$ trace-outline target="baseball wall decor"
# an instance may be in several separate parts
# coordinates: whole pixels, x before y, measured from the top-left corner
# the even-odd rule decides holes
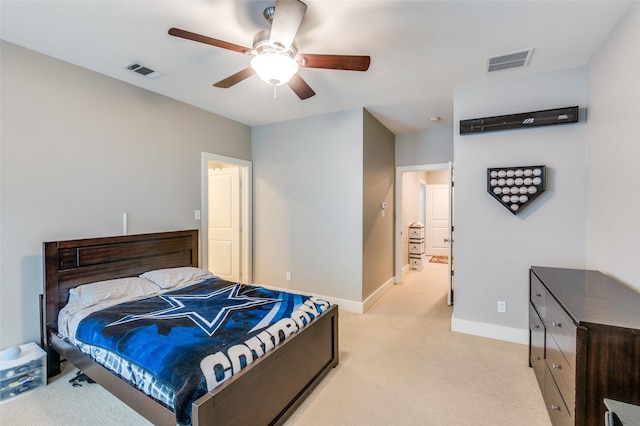
[[[528,166],[487,168],[487,191],[506,208],[513,214],[516,215],[529,205],[545,191],[546,185],[546,166],[543,165],[539,166]]]

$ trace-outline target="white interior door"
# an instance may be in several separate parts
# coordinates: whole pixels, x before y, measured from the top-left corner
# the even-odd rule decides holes
[[[240,226],[241,220],[239,189],[240,181],[239,176],[240,172],[238,167],[226,167],[209,169],[208,183],[209,191],[208,216],[208,269],[216,275],[227,280],[237,282],[241,277],[240,263],[241,251],[240,239],[241,231]]]
[[[449,256],[449,245],[447,241],[449,234],[449,186],[445,184],[438,184],[436,185],[426,185],[426,202],[425,245],[425,252],[427,255],[440,256]]]

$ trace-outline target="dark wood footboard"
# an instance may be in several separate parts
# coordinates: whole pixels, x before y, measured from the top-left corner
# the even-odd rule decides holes
[[[254,425],[282,424],[312,391],[330,370],[338,364],[339,359],[338,336],[338,306],[333,306],[319,318],[267,356],[259,359],[250,366],[194,403],[193,420],[196,425],[227,425],[231,424]]]

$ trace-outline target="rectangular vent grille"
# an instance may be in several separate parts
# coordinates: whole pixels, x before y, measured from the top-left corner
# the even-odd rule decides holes
[[[124,66],[125,69],[129,70],[151,79],[156,79],[164,75],[163,73],[155,71],[151,69],[136,62]]]
[[[534,48],[524,50],[487,58],[486,65],[486,72],[491,72],[528,66],[531,57],[534,50]]]

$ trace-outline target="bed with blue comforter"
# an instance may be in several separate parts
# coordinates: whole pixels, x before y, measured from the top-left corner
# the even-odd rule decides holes
[[[173,426],[177,423],[196,426],[237,424],[248,425],[282,424],[339,361],[337,306],[319,298],[226,281],[198,268],[198,230],[187,230],[143,234],[43,242],[44,290],[41,298],[42,346],[47,351],[47,378],[62,373],[61,360],[66,360],[155,425]],[[81,398],[69,402],[69,409],[81,402]]]
[[[174,410],[178,424],[190,424],[192,403],[268,352],[312,322],[330,306],[329,302],[313,297],[230,282],[214,276],[202,282],[142,299],[119,304],[91,313],[79,322],[75,334],[75,340],[82,348],[111,369],[141,388],[148,388],[154,397]],[[133,368],[143,373],[136,376],[125,371]],[[144,373],[153,378],[150,385]]]

